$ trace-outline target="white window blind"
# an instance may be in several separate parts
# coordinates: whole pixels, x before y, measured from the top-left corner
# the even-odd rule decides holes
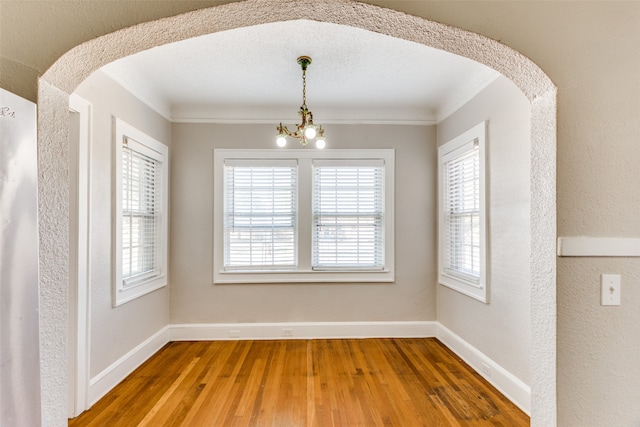
[[[444,180],[444,234],[442,238],[444,242],[444,271],[448,274],[460,277],[465,280],[476,284],[479,282],[481,261],[480,256],[480,157],[477,139],[471,148],[460,155],[451,159],[445,163]]]
[[[224,266],[226,270],[261,270],[270,269],[279,270],[294,269],[297,264],[297,162],[289,160],[256,160],[248,161],[228,159],[225,163],[224,236]]]
[[[161,245],[163,240],[161,236],[162,224],[162,158],[158,157],[158,153],[152,158],[151,151],[132,139],[125,138],[122,149],[122,279],[124,288],[162,274],[160,266],[162,250]]]
[[[384,163],[380,160],[315,160],[313,173],[312,242],[312,269],[333,269],[337,268],[358,269],[384,269]]]

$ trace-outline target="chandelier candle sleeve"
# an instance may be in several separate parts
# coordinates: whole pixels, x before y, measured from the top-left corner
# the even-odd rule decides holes
[[[303,96],[302,103],[298,114],[301,116],[301,123],[296,125],[296,129],[293,133],[285,126],[281,122],[277,128],[278,133],[276,139],[276,144],[280,147],[285,147],[287,142],[287,137],[297,138],[302,146],[306,147],[309,142],[315,139],[316,148],[321,149],[325,147],[326,143],[324,135],[324,131],[321,125],[316,126],[313,122],[313,113],[307,108],[306,101],[306,72],[307,68],[311,63],[311,58],[307,56],[300,56],[297,60],[302,69]]]

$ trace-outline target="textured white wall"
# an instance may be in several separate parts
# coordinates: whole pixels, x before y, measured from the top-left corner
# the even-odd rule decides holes
[[[560,424],[568,426],[576,425],[597,427],[610,425],[635,427],[640,425],[640,343],[638,337],[638,328],[640,324],[640,275],[637,258],[590,258],[561,258],[558,264],[562,276],[558,283],[559,314],[558,321],[562,328],[558,332],[560,354],[558,359],[559,377],[559,404],[564,409],[560,417]],[[622,274],[621,306],[600,307],[600,276],[604,273]]]
[[[438,321],[502,366],[525,383],[530,384],[531,331],[530,232],[530,104],[514,84],[502,76],[438,126],[438,145],[442,145],[482,121],[488,120],[487,149],[489,226],[488,230],[489,252],[489,304],[485,304],[443,286],[438,286],[437,306]]]
[[[171,124],[100,71],[92,75],[77,88],[76,93],[92,103],[91,177],[90,238],[91,315],[90,346],[90,377],[94,377],[125,354],[167,325],[169,320],[169,290],[165,287],[115,308],[112,307],[112,224],[113,144],[112,117],[116,116],[156,139],[170,146],[171,136]]]
[[[39,86],[38,107],[38,178],[39,276],[40,353],[41,363],[40,367],[41,383],[42,415],[41,420],[43,425],[62,426],[67,416],[67,359],[68,355],[67,336],[67,315],[69,276],[69,219],[68,144],[69,138],[68,127],[68,95],[43,81]]]
[[[275,125],[173,124],[172,152],[171,303],[171,323],[297,322],[336,321],[390,321],[435,320],[435,205],[436,197],[435,176],[436,146],[434,126],[325,125],[329,148],[396,148],[395,208],[396,283],[368,284],[254,284],[212,285],[213,216],[213,148],[276,149],[274,139]]]
[[[249,0],[146,23],[92,40],[84,32],[79,41],[89,40],[61,57],[42,77],[39,88],[39,166],[41,170],[39,186],[40,201],[41,261],[41,335],[46,342],[42,356],[43,400],[52,404],[43,406],[43,425],[63,425],[66,405],[66,303],[68,236],[67,152],[68,104],[67,94],[101,65],[126,55],[164,43],[226,29],[288,19],[312,19],[357,27],[428,45],[465,56],[491,66],[514,81],[532,103],[532,212],[546,211],[544,215],[532,214],[532,282],[532,337],[534,358],[532,364],[532,425],[547,426],[556,424],[555,388],[555,197],[555,87],[537,65],[512,49],[498,42],[499,34],[490,39],[463,30],[369,5],[345,0],[302,1],[288,0],[263,1]],[[482,3],[481,8],[468,11],[456,4],[432,11],[446,21],[485,33],[491,33],[485,22],[505,18],[509,27],[514,16],[501,7],[493,14],[482,14],[489,3]],[[26,84],[41,62],[30,57],[21,62],[3,56],[1,66],[13,77],[8,86]],[[47,26],[33,25],[24,28],[42,31],[40,39],[27,34],[21,39],[12,36],[8,39],[19,46],[26,40],[50,40],[68,48],[68,41],[50,37]],[[381,2],[389,6],[412,10],[417,7],[417,15],[431,16],[429,10],[421,10],[430,2]],[[54,29],[72,31],[81,24],[91,26],[96,20],[72,20],[68,27],[52,19]],[[123,22],[130,22],[131,14],[114,22],[104,15],[109,25],[98,30],[99,35],[121,27]],[[54,11],[29,8],[30,13],[43,17]],[[531,48],[529,54],[540,54],[539,50]],[[25,68],[23,82],[18,71]],[[13,11],[18,14],[25,3]],[[75,8],[67,9],[75,17]],[[545,14],[542,19],[534,22],[546,22]]]

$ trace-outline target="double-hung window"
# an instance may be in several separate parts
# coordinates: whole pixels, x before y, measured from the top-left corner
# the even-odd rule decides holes
[[[313,269],[382,269],[384,264],[384,162],[380,160],[321,160],[313,161],[313,222],[312,265]]]
[[[389,282],[394,280],[393,227],[393,194],[394,150],[219,150],[214,152],[214,283],[352,282]]]
[[[115,214],[114,241],[114,270],[113,305],[117,306],[166,285],[167,281],[166,267],[167,263],[167,217],[168,207],[167,162],[168,150],[166,146],[119,119],[115,119],[115,157],[114,210]]]
[[[229,271],[238,270],[288,270],[295,269],[297,262],[296,250],[297,232],[297,163],[292,160],[236,160],[230,159],[225,162],[224,233],[224,268]]]
[[[483,122],[456,138],[441,146],[438,151],[439,165],[439,283],[484,302],[488,302],[486,256],[487,248],[486,229],[485,177],[485,123]]]

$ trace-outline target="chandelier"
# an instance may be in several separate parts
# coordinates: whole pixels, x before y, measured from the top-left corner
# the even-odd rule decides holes
[[[301,123],[297,125],[295,132],[292,132],[286,127],[281,122],[277,128],[278,133],[276,142],[279,147],[284,147],[287,142],[287,136],[299,139],[300,144],[305,148],[310,141],[315,139],[316,148],[321,149],[325,147],[325,142],[324,131],[321,126],[314,125],[312,112],[307,108],[306,101],[306,72],[307,68],[311,63],[311,58],[307,56],[300,56],[297,60],[302,69],[302,82],[303,86],[302,95],[302,104],[298,113],[301,117]]]

